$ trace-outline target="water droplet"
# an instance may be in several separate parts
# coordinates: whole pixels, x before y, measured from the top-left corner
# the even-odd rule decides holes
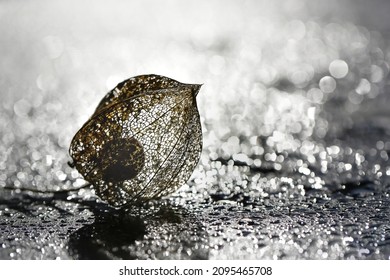
[[[382,81],[384,75],[383,72],[382,68],[376,65],[372,65],[371,68],[371,76],[370,80],[374,83],[378,83],[378,82]]]
[[[341,60],[335,60],[331,62],[329,66],[329,71],[331,75],[335,78],[340,79],[345,77],[348,73],[348,65],[345,61]]]
[[[364,95],[370,92],[371,88],[371,86],[370,82],[366,79],[361,79],[358,86],[357,85],[356,91],[358,94],[363,95]]]
[[[31,108],[30,102],[29,102],[25,99],[21,99],[15,103],[14,106],[14,111],[17,116],[22,117],[26,117],[29,112]]]
[[[336,82],[334,78],[329,76],[326,76],[322,78],[319,83],[319,86],[322,91],[322,92],[327,93],[332,93],[336,88]]]

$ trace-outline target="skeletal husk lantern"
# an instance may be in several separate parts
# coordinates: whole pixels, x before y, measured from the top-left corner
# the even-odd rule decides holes
[[[202,136],[200,119],[196,102],[196,97],[201,85],[189,84],[183,84],[166,77],[155,75],[144,75],[131,78],[119,84],[102,99],[93,115],[74,136],[70,146],[70,154],[73,159],[73,164],[86,180],[92,184],[98,196],[112,205],[117,206],[142,203],[148,200],[155,199],[168,195],[187,182],[199,160],[202,147]]]

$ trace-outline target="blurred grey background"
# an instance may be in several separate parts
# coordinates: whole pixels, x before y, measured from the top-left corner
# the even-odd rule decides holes
[[[104,247],[107,258],[278,258],[335,259],[360,258],[389,259],[389,175],[388,153],[390,149],[389,100],[390,20],[390,2],[385,0],[363,1],[309,1],[299,0],[277,1],[65,1],[4,1],[0,2],[0,192],[2,199],[0,207],[1,237],[0,258],[80,258],[80,247],[73,255],[69,245],[82,238],[91,223],[98,220],[92,210],[73,203],[33,201],[31,210],[24,206],[32,201],[16,189],[26,187],[41,190],[58,190],[81,186],[84,182],[78,172],[67,166],[69,141],[92,113],[102,97],[118,83],[132,76],[152,73],[167,76],[181,82],[205,84],[197,98],[204,135],[204,148],[201,161],[190,182],[169,199],[192,214],[174,229],[183,233],[173,240],[166,237],[173,233],[151,221],[147,222],[147,234],[118,245]],[[80,192],[79,197],[93,198],[93,192]],[[125,255],[115,255],[119,246]],[[226,223],[226,217],[231,217],[232,223]],[[47,235],[49,225],[54,230]],[[14,187],[16,192],[5,188]]]

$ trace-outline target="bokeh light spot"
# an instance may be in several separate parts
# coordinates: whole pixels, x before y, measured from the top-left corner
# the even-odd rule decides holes
[[[329,71],[331,75],[335,78],[339,79],[344,78],[348,73],[348,69],[349,71],[348,65],[345,61],[341,60],[335,60],[331,62],[329,66]]]

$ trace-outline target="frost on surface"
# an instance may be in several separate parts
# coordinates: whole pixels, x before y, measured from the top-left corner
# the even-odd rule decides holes
[[[251,0],[243,1],[145,1],[55,1],[38,0],[34,1],[0,1],[1,61],[0,74],[0,259],[102,258],[146,259],[390,259],[390,153],[389,76],[390,54],[388,1],[318,1],[314,0],[266,1]],[[191,178],[178,191],[155,201],[159,206],[169,204],[174,214],[155,215],[156,209],[142,209],[120,216],[109,204],[101,202],[90,189],[53,194],[49,192],[77,189],[84,184],[85,175],[66,165],[70,159],[68,151],[72,138],[89,118],[84,136],[85,157],[91,157],[81,169],[99,171],[91,179],[117,203],[139,199],[126,192],[133,186],[127,182],[138,179],[150,163],[144,140],[133,135],[139,127],[127,126],[131,111],[124,101],[128,98],[153,100],[153,92],[172,105],[182,97],[180,108],[188,104],[186,85],[166,79],[166,86],[150,83],[119,82],[143,73],[158,73],[178,80],[204,84],[197,100],[203,137],[202,157]],[[144,193],[153,196],[173,175],[173,164],[164,177],[159,172]],[[115,141],[121,129],[130,135]],[[168,88],[175,88],[176,95],[168,95]],[[27,188],[43,192],[38,194],[23,190]],[[99,103],[105,93],[116,87],[118,86]],[[112,188],[98,182],[111,182]],[[96,143],[98,133],[105,136]],[[95,129],[92,124],[102,124]]]

